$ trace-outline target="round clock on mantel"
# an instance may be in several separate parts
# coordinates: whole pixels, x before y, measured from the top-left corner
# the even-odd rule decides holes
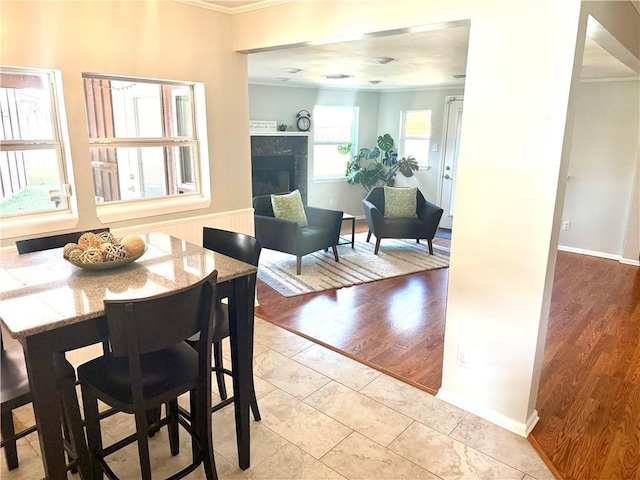
[[[298,131],[305,132],[309,131],[311,124],[310,116],[310,112],[306,110],[302,110],[297,113],[296,118],[296,124]]]

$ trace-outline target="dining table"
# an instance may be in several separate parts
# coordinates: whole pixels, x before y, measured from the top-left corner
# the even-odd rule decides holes
[[[231,355],[233,374],[234,405],[239,467],[246,470],[250,465],[249,409],[252,387],[252,367],[254,319],[253,315],[254,299],[250,281],[255,281],[256,267],[162,232],[140,233],[147,249],[140,259],[114,269],[88,269],[79,267],[65,259],[61,248],[25,254],[5,253],[0,256],[0,320],[12,338],[20,342],[24,350],[45,475],[49,480],[67,479],[60,420],[60,404],[50,400],[58,396],[52,358],[54,354],[102,342],[109,336],[103,300],[145,298],[191,286],[217,269],[218,295],[228,297]]]

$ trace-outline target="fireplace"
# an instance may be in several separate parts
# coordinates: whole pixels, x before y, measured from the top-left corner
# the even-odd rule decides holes
[[[281,134],[251,135],[252,185],[252,196],[286,192],[298,189],[305,204],[307,199],[307,189],[308,149],[309,139],[308,134],[302,134],[298,132],[289,132]]]
[[[268,156],[257,156],[252,158],[252,190],[253,196],[263,195],[275,193],[289,192],[295,189],[295,155],[270,155]]]

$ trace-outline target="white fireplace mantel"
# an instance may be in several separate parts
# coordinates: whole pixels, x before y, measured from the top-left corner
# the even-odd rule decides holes
[[[300,137],[308,136],[312,133],[310,132],[287,131],[278,131],[276,132],[253,132],[249,134],[253,137],[256,136],[302,136]]]

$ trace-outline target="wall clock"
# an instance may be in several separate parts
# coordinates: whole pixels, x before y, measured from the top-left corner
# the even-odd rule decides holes
[[[309,131],[311,124],[310,116],[310,112],[306,110],[302,110],[297,113],[296,118],[296,125],[298,130],[304,132]]]

